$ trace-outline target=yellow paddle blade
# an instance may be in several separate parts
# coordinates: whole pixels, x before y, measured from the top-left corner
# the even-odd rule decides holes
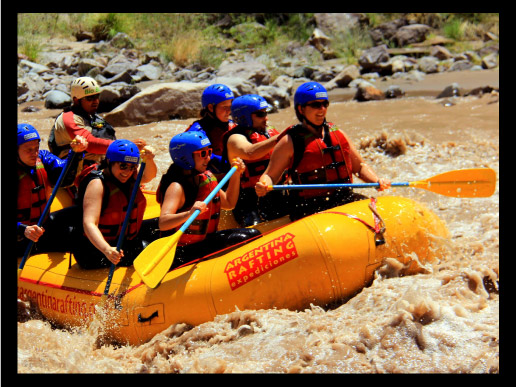
[[[454,170],[437,175],[423,181],[410,182],[408,186],[425,189],[429,191],[447,196],[459,198],[489,197],[494,193],[496,184],[496,175],[495,171],[489,168],[475,168],[471,169]]]
[[[133,264],[136,271],[139,275],[144,283],[150,288],[154,288],[158,285],[169,270],[173,262],[178,241],[184,232],[178,231],[169,237],[167,237],[158,239],[150,244],[138,255]]]
[[[156,192],[143,190],[143,193],[147,201],[143,220],[145,220],[159,217],[161,212],[161,208],[159,203],[157,202],[156,197]]]

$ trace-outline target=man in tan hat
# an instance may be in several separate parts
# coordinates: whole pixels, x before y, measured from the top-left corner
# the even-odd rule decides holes
[[[77,176],[87,167],[93,164],[100,163],[104,157],[108,147],[116,138],[114,128],[100,116],[96,113],[99,106],[101,88],[95,79],[84,76],[74,80],[71,85],[71,95],[73,102],[71,106],[65,108],[63,111],[56,119],[49,135],[48,146],[51,152],[61,158],[65,158],[69,150],[71,141],[78,135],[84,137],[88,143],[88,147],[81,162],[79,164],[76,174]],[[144,140],[138,139],[133,141],[141,151],[146,144]]]

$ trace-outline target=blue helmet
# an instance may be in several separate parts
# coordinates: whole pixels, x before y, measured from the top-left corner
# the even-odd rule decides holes
[[[22,123],[23,124],[18,124],[17,129],[17,146],[23,145],[22,144],[30,141],[35,140],[41,141],[39,134],[35,128],[31,125],[30,124]]]
[[[200,130],[198,131],[189,131],[178,134],[173,137],[172,138],[169,145],[169,153],[174,163],[185,169],[190,170],[195,168],[195,162],[193,158],[193,152],[211,145],[211,143],[204,131]]]
[[[223,84],[212,84],[206,88],[203,92],[202,97],[202,108],[206,108],[210,104],[216,105],[221,102],[230,99],[234,99],[234,95],[230,88]]]
[[[138,164],[140,157],[140,153],[138,147],[132,142],[128,140],[123,139],[119,139],[112,142],[109,146],[106,152],[106,158],[111,162],[120,162],[131,163]]]
[[[265,109],[269,112],[272,107],[264,98],[258,95],[254,94],[249,94],[235,98],[231,106],[231,113],[233,118],[238,124],[243,126],[252,127],[253,125],[251,114],[259,110]]]
[[[327,91],[320,83],[311,81],[301,84],[297,89],[294,96],[294,106],[300,105],[304,105],[310,101],[323,99],[324,100],[328,100],[328,95]]]

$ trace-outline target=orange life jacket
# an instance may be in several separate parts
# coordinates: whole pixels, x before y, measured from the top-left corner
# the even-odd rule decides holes
[[[205,239],[207,235],[217,231],[220,215],[220,210],[221,206],[220,199],[220,192],[218,192],[207,206],[207,210],[200,213],[187,229],[184,232],[178,242],[179,247],[180,246],[199,242]],[[198,186],[197,196],[194,201],[203,201],[213,190],[217,186],[218,182],[215,176],[208,170],[207,171],[196,176],[200,176],[200,182]],[[177,211],[179,212],[187,211],[192,207],[190,206],[185,206]],[[176,231],[180,228],[179,226]]]
[[[324,138],[318,138],[311,132],[299,124],[287,128],[285,132],[292,136],[294,144],[294,156],[292,165],[289,168],[289,173],[294,184],[321,184],[352,183],[353,179],[352,172],[352,164],[350,154],[350,145],[340,130],[333,123],[328,123],[325,127],[323,132]],[[325,190],[310,190],[299,191],[299,196],[307,198],[324,195],[329,191]],[[305,149],[300,149],[303,145]]]
[[[36,160],[36,170],[35,177],[37,181],[25,170],[19,165],[17,169],[18,179],[17,214],[17,221],[29,225],[37,224],[50,196],[51,188],[47,173],[40,158]]]
[[[98,227],[107,242],[109,243],[117,241],[120,234],[127,210],[129,199],[110,179],[106,177],[102,179],[104,185],[104,189],[109,191],[109,195],[104,195],[101,214],[98,223]],[[130,240],[136,237],[140,229],[146,206],[146,199],[141,190],[142,189],[138,189],[132,211],[128,222],[125,239]],[[107,205],[104,201],[107,196]]]

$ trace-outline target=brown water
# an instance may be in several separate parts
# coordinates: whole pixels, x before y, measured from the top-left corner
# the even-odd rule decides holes
[[[383,193],[365,189],[360,192],[370,195],[400,195],[420,201],[439,215],[447,224],[451,234],[446,258],[432,265],[426,274],[398,277],[399,263],[388,261],[378,273],[372,285],[346,303],[330,311],[315,307],[301,311],[276,310],[238,311],[193,328],[180,325],[172,326],[150,342],[139,346],[96,346],[97,329],[92,327],[71,331],[53,329],[48,322],[33,317],[24,322],[18,322],[18,372],[23,373],[396,373],[499,373],[499,192],[498,187],[492,198],[462,199],[447,197],[414,188],[400,188]],[[388,177],[394,182],[421,180],[446,171],[464,168],[490,167],[499,173],[499,112],[498,93],[476,97],[454,98],[449,104],[431,97],[407,97],[402,99],[359,103],[352,101],[332,103],[327,117],[346,131],[378,175]],[[163,122],[117,129],[118,138],[143,138],[156,149],[160,176],[169,166],[168,142],[173,135],[185,129],[192,120]],[[37,113],[19,113],[18,121],[34,124],[44,138],[44,149],[56,111],[43,110]],[[295,121],[292,109],[270,115],[270,123],[281,130]],[[159,175],[147,188],[155,188],[159,181]]]

